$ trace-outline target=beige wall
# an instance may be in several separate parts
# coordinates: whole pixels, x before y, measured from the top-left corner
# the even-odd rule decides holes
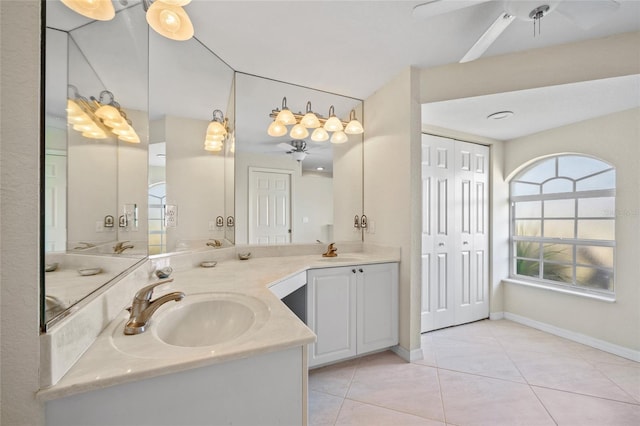
[[[0,50],[1,68],[0,183],[0,233],[2,237],[0,250],[1,314],[1,394],[2,398],[0,423],[4,425],[38,425],[43,423],[43,408],[33,397],[39,386],[39,268],[39,142],[40,44],[40,2],[31,0],[0,1]]]
[[[640,310],[638,306],[640,299],[640,286],[638,280],[640,269],[637,254],[637,247],[640,234],[640,170],[637,165],[640,154],[640,109],[634,109],[543,132],[505,143],[504,170],[506,176],[510,177],[523,166],[540,157],[563,153],[580,153],[595,156],[616,166],[616,240],[615,283],[616,303],[611,303],[510,284],[506,284],[504,296],[504,310],[508,312],[638,351],[640,347]]]
[[[366,129],[364,147],[364,212],[368,217],[371,228],[365,234],[365,242],[377,243],[401,247],[401,258],[399,282],[400,296],[400,346],[407,351],[418,349],[420,345],[420,233],[421,208],[420,189],[420,106],[418,102],[418,70],[410,68],[404,71],[365,101],[365,117]]]

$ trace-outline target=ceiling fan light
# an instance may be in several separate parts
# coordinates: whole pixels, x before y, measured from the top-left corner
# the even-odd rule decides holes
[[[280,111],[276,117],[276,121],[280,121],[281,122],[285,125],[295,125],[297,122],[295,117],[291,111],[287,108],[285,107]]]
[[[300,124],[307,128],[311,128],[315,129],[320,127],[320,122],[318,118],[315,113],[311,112],[307,112],[302,118],[300,122]]]
[[[322,127],[319,127],[314,130],[311,136],[311,140],[315,141],[316,142],[323,142],[328,140],[329,139],[329,135],[327,131]]]
[[[332,132],[343,131],[343,125],[341,121],[335,116],[331,116],[325,123],[324,125],[324,129],[329,132]]]
[[[303,161],[306,157],[307,154],[305,152],[301,151],[293,151],[292,154],[293,159],[299,162]]]
[[[291,129],[290,134],[290,136],[295,139],[303,139],[309,136],[309,133],[306,127],[301,124],[297,124]]]
[[[75,12],[91,19],[103,21],[107,21],[113,19],[115,15],[115,10],[111,0],[61,0],[63,4]]]
[[[344,143],[348,141],[348,137],[346,133],[345,132],[340,130],[341,131],[336,131],[331,137],[330,142],[336,144],[340,144]]]
[[[274,137],[278,137],[286,135],[288,130],[283,122],[276,119],[269,126],[267,132],[270,136]]]
[[[155,1],[149,8],[146,14],[146,19],[149,25],[157,32],[163,36],[173,40],[182,41],[192,38],[194,34],[194,29],[189,17],[186,12],[181,6],[177,6],[160,1]]]

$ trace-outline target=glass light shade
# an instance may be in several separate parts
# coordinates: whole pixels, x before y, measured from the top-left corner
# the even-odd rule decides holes
[[[95,111],[95,115],[101,119],[116,122],[124,121],[122,116],[118,110],[114,107],[110,105],[103,105]]]
[[[325,123],[324,125],[324,129],[329,132],[343,131],[343,125],[341,121],[335,116],[331,116]]]
[[[123,119],[119,121],[104,120],[103,123],[107,126],[113,129],[116,129],[125,130],[129,128],[129,124]]]
[[[321,124],[317,116],[312,112],[307,112],[300,121],[300,124],[307,128],[319,128]]]
[[[290,134],[291,138],[299,139],[303,139],[309,136],[309,133],[305,126],[301,124],[297,124],[291,129]]]
[[[312,132],[311,139],[312,140],[316,142],[321,142],[326,141],[329,139],[329,135],[326,130],[323,129],[325,128],[320,127],[316,129]]]
[[[95,130],[97,126],[93,123],[84,123],[80,124],[75,124],[71,127],[75,130],[81,132],[90,132]]]
[[[220,122],[216,121],[211,121],[208,126],[207,131],[207,135],[220,135],[225,136],[227,132],[223,125]]]
[[[175,40],[182,41],[187,40],[193,37],[194,29],[189,17],[182,7],[160,1],[155,1],[149,8],[146,14],[146,19],[149,25],[157,32],[163,36]]]
[[[112,128],[112,133],[113,133],[119,136],[124,136],[130,134],[135,134],[135,133],[134,129],[130,126],[126,126],[128,127],[123,129],[124,128],[118,129],[119,128],[113,129]]]
[[[276,117],[276,121],[280,121],[285,125],[295,125],[297,122],[295,117],[292,112],[288,109],[284,109],[280,111]]]
[[[93,122],[89,117],[89,116],[84,113],[81,114],[83,115],[72,116],[68,116],[66,121],[70,124],[86,124],[93,123]]]
[[[342,131],[338,131],[332,134],[331,139],[330,138],[331,143],[338,144],[344,143],[348,141],[348,137],[346,133]]]
[[[124,135],[120,135],[118,138],[119,140],[131,143],[140,143],[140,139],[136,132],[134,131]]]
[[[103,130],[96,127],[94,130],[82,133],[82,136],[93,139],[103,139],[108,138],[106,134]]]
[[[274,120],[269,126],[267,132],[270,136],[275,137],[283,136],[287,134],[288,129],[286,127],[284,123],[278,120]]]
[[[111,0],[61,0],[63,4],[72,10],[88,18],[96,20],[107,21],[113,19],[115,15],[115,10]]]
[[[84,113],[84,112],[78,104],[74,101],[68,98],[66,111],[68,116],[80,116],[86,113]]]
[[[220,142],[211,142],[205,141],[204,148],[205,150],[214,152],[218,152],[222,150],[223,144]]]
[[[224,139],[225,136],[221,135],[207,135],[205,139],[206,142],[212,142],[221,143]]]
[[[299,151],[294,151],[292,154],[293,159],[299,162],[303,161],[306,157],[307,154],[305,152]]]
[[[345,128],[344,132],[347,134],[362,134],[364,131],[363,127],[359,121],[354,119],[349,122]]]

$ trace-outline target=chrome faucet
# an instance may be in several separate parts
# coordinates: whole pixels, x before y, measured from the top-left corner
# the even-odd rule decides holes
[[[144,287],[138,291],[134,297],[132,305],[130,309],[130,316],[125,326],[124,331],[124,335],[133,335],[142,333],[146,330],[148,321],[156,310],[165,303],[171,301],[181,301],[186,295],[182,292],[173,292],[162,296],[152,301],[151,298],[155,287],[173,281],[173,278],[168,279],[159,281]]]
[[[218,248],[222,246],[222,244],[219,240],[215,239],[209,241],[205,244],[208,246]]]
[[[115,246],[113,247],[114,253],[118,254],[122,254],[126,249],[130,249],[135,247],[131,244],[126,245],[127,242],[128,244],[128,240],[123,242],[117,242]]]

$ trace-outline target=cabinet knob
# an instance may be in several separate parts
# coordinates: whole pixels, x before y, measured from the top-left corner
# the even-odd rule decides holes
[[[469,244],[468,241],[464,241],[463,244],[464,245],[468,245]]]
[[[359,270],[360,273],[363,273],[363,269],[361,267]]]
[[[356,274],[354,273],[356,273],[356,269],[352,269],[352,273]]]
[[[445,244],[441,242],[442,243],[440,243],[437,245],[441,247],[445,246]]]

